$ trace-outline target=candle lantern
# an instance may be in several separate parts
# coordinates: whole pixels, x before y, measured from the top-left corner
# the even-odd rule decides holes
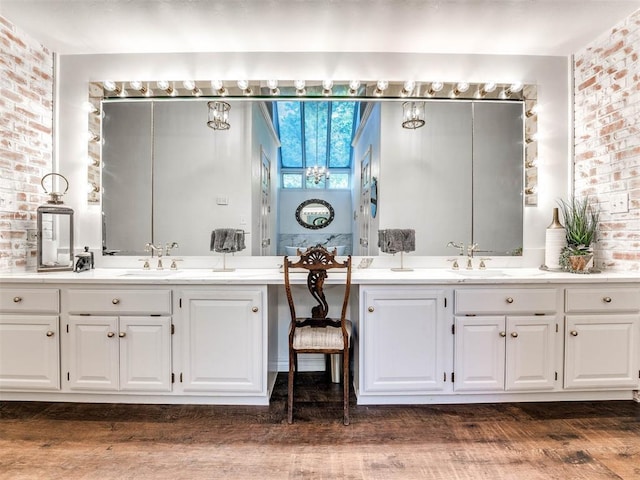
[[[42,188],[49,197],[47,203],[37,208],[37,272],[56,271],[73,271],[74,251],[74,231],[73,210],[63,204],[62,197],[67,191],[69,186],[67,179],[62,175],[55,173],[50,173],[41,178]],[[55,192],[52,182],[51,192],[47,191],[44,182],[46,178],[52,176],[57,176],[64,180],[66,187],[62,193]]]

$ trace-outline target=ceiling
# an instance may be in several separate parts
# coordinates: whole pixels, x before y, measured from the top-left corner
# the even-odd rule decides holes
[[[184,52],[366,52],[453,53],[540,55],[571,55],[639,8],[640,0],[100,0],[0,0],[0,14],[57,54]]]

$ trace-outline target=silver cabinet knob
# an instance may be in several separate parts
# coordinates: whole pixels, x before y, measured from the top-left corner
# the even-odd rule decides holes
[[[502,331],[499,333],[500,337],[506,337],[506,332]]]
[[[506,303],[511,304],[515,301],[514,300],[512,297],[507,297],[506,299]]]
[[[47,337],[51,337],[54,336],[55,332],[53,331],[47,331],[46,334]]]
[[[516,338],[518,337],[518,333],[516,332],[512,332],[511,335],[511,337]]]
[[[126,336],[126,332],[119,332],[119,336],[120,338],[124,338]]]
[[[112,298],[112,304],[117,305],[121,302],[120,301],[118,298],[114,298],[113,300]]]
[[[257,306],[253,306],[255,307],[252,307],[252,312],[256,313],[257,311],[258,313],[259,309]]]
[[[115,333],[114,335],[114,332],[108,332],[107,335],[107,337],[111,338],[114,337]]]
[[[604,303],[610,303],[612,302],[612,298],[607,296],[602,299]]]
[[[370,306],[369,308],[368,306],[368,310],[370,313],[374,312],[374,307]]]
[[[578,332],[574,330],[572,330],[571,332],[570,330],[570,335],[576,337],[574,336],[578,336]]]
[[[22,301],[22,297],[17,296],[13,298],[13,302],[16,303],[20,303]]]

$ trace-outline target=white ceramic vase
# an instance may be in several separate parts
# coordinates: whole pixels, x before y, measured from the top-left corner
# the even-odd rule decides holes
[[[566,240],[566,233],[565,229],[559,220],[559,213],[558,208],[553,208],[553,218],[551,224],[547,227],[545,237],[545,266],[550,269],[559,269],[560,265],[559,260],[562,249],[567,245]]]

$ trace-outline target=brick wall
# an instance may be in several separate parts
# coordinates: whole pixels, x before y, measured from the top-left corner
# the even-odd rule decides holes
[[[601,229],[595,252],[597,265],[617,270],[640,271],[640,9],[575,55],[574,100],[575,132],[575,191],[577,196],[589,195],[598,202],[601,213]],[[625,202],[628,198],[628,212]]]
[[[21,271],[35,266],[36,244],[27,240],[27,231],[36,228],[36,207],[46,200],[40,185],[40,178],[52,170],[53,68],[54,62],[52,53],[0,15],[0,259],[0,272]]]

